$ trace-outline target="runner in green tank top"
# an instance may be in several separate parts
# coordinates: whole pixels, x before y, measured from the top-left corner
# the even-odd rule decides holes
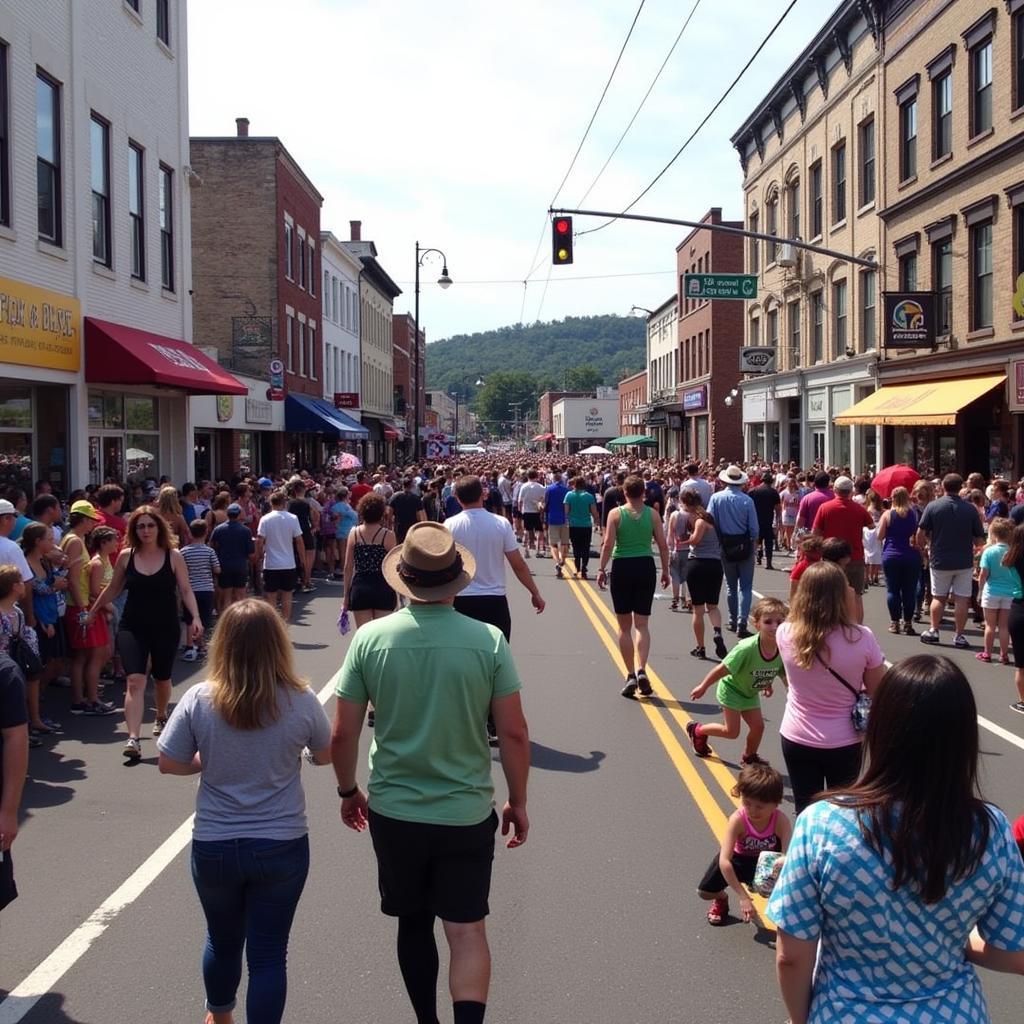
[[[659,512],[644,504],[644,481],[636,475],[628,477],[624,484],[626,504],[610,511],[601,550],[598,586],[603,590],[607,581],[606,566],[612,562],[611,595],[617,621],[619,650],[627,669],[626,683],[621,692],[624,697],[633,698],[638,690],[645,697],[653,692],[645,670],[650,651],[649,619],[656,583],[656,569],[652,551],[652,540],[657,546],[662,563],[661,588],[669,586],[669,551]]]

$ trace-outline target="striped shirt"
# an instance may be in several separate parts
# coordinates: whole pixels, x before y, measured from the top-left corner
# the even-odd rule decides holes
[[[220,565],[216,553],[204,543],[192,543],[180,550],[186,562],[191,589],[195,592],[214,592],[214,571],[219,571]]]

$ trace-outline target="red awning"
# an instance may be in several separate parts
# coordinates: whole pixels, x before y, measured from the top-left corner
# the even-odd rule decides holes
[[[386,441],[399,441],[400,437],[399,432],[395,429],[386,426],[383,431],[384,437]]]
[[[130,327],[86,317],[84,321],[85,327],[86,378],[87,383],[153,385],[179,389],[194,394],[248,396],[248,388],[216,363],[189,343]]]
[[[532,439],[534,442],[547,441],[555,440],[556,435],[553,433],[544,433],[536,436]]]

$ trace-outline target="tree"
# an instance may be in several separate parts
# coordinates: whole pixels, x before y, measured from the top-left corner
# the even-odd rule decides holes
[[[532,413],[537,397],[537,381],[531,374],[519,371],[499,371],[489,375],[477,394],[474,403],[474,409],[479,419],[485,422],[492,433],[499,434],[498,425],[504,423],[510,424],[528,418]]]
[[[591,363],[586,363],[567,369],[565,376],[565,389],[572,391],[591,391],[603,383],[603,376],[600,370]]]

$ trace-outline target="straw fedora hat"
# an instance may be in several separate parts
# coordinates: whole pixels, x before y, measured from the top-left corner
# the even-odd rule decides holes
[[[404,543],[391,549],[384,558],[382,572],[387,582],[396,592],[418,600],[430,602],[442,601],[457,594],[470,583],[475,573],[475,558],[468,549],[455,543],[450,531],[441,524],[425,521],[416,523],[408,529]]]
[[[718,474],[719,480],[727,485],[736,486],[742,486],[748,482],[748,476],[742,469],[735,465],[730,465]]]

